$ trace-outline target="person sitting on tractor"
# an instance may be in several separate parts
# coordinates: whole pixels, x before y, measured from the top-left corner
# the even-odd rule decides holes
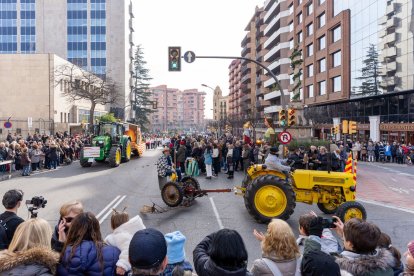
[[[278,150],[278,148],[276,147],[271,147],[270,150],[268,157],[265,160],[265,165],[266,165],[268,169],[275,170],[283,172],[288,172],[292,169],[290,168],[292,167],[283,165],[282,162],[286,162],[288,160],[286,159],[281,159],[277,156]]]
[[[167,181],[167,176],[171,176],[173,171],[173,165],[170,156],[170,150],[167,146],[163,149],[163,153],[158,160],[156,164],[157,166],[158,178],[160,191],[163,187]]]
[[[303,158],[304,158],[304,154],[302,152],[300,148],[296,148],[294,152],[294,153],[290,154],[288,159],[294,161],[293,167],[296,169],[305,169],[305,164]]]

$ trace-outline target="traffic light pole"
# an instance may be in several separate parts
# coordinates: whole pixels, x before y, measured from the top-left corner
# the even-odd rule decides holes
[[[285,97],[283,90],[277,78],[274,74],[269,68],[257,61],[249,58],[241,57],[221,56],[197,56],[194,58],[199,59],[197,58],[212,59],[230,59],[235,60],[233,59],[246,60],[252,62],[263,68],[275,81],[276,84],[281,94],[281,105],[283,109],[287,109],[286,105],[284,97]]]

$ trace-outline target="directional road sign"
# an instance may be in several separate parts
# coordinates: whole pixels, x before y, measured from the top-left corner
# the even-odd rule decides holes
[[[190,63],[194,62],[196,57],[194,52],[190,51],[186,51],[188,52],[185,52],[184,56],[184,60],[188,63]]]
[[[286,131],[284,131],[280,133],[279,132],[278,139],[282,144],[288,144],[292,139],[292,137],[290,133]]]

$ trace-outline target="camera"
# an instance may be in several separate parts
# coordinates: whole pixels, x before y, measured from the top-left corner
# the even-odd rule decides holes
[[[29,204],[34,206],[32,207],[41,208],[45,208],[46,204],[47,204],[47,200],[42,196],[34,196],[32,199],[28,200],[26,200],[26,204],[29,205]]]
[[[34,196],[32,199],[28,200],[26,200],[26,205],[31,215],[30,217],[32,218],[36,218],[37,216],[38,211],[36,211],[40,208],[45,208],[47,201],[43,196]],[[30,205],[32,206],[29,206]]]
[[[337,219],[335,218],[323,218],[322,223],[322,227],[325,228],[336,228],[336,225],[333,223],[337,222]]]

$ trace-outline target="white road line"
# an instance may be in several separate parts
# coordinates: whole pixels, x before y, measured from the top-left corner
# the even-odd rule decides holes
[[[217,220],[218,224],[220,229],[223,229],[224,227],[223,225],[220,217],[215,204],[213,198],[214,197],[209,197],[211,204]]]
[[[399,175],[410,176],[414,176],[412,174],[404,173],[399,173]]]
[[[391,205],[385,204],[386,203],[377,202],[369,200],[364,199],[362,198],[358,198],[357,201],[370,204],[375,205],[392,209],[409,213],[414,214],[414,210],[410,209],[408,209]]]
[[[105,220],[112,212],[112,210],[109,210],[102,218],[99,222],[99,224],[102,224]],[[112,207],[113,209],[117,207],[126,197],[126,195],[124,195],[124,196],[120,198],[116,204]]]
[[[114,197],[116,198],[108,204],[97,216],[96,214],[96,218],[99,219],[100,216],[104,214],[106,210],[112,206],[113,203],[114,205],[114,202],[120,198],[120,195],[116,196],[118,197]]]
[[[398,181],[394,178],[389,178],[393,181],[396,182]]]

